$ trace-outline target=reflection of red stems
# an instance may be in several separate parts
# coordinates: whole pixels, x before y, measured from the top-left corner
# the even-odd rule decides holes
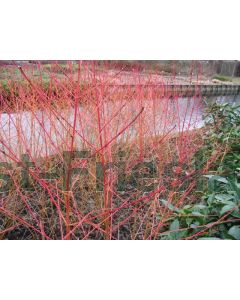
[[[172,128],[164,135],[162,137],[158,142],[159,145],[172,131],[176,128],[176,125]]]
[[[106,144],[96,151],[92,156],[93,157],[98,153],[106,148],[115,140],[134,123],[143,111],[144,109],[144,107],[142,107],[141,111],[137,114],[133,120],[116,135]]]

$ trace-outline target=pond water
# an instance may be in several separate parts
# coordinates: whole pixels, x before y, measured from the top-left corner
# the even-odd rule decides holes
[[[29,154],[30,157],[43,157],[54,154],[60,151],[69,150],[72,140],[71,136],[74,131],[74,146],[78,149],[86,148],[97,149],[101,147],[100,138],[102,139],[102,146],[108,143],[117,136],[116,141],[133,141],[141,135],[143,138],[160,135],[166,135],[172,133],[179,133],[188,130],[192,130],[204,126],[203,116],[204,102],[199,98],[193,97],[191,98],[186,98],[166,99],[119,101],[112,102],[106,101],[98,105],[94,104],[90,104],[86,106],[78,106],[76,110],[72,107],[62,110],[40,110],[33,112],[26,111],[8,114],[4,113],[0,115],[0,161],[18,160],[22,154]],[[216,101],[221,103],[228,102],[240,102],[240,96],[236,97],[230,96],[223,96],[213,97],[206,101]],[[142,113],[132,122],[140,112],[142,108],[144,108]]]

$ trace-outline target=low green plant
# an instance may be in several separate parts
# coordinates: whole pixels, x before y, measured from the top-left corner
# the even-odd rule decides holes
[[[197,169],[203,168],[211,157],[216,156],[216,158],[211,165],[211,171],[222,176],[229,176],[231,177],[235,176],[239,177],[240,173],[240,105],[232,104],[228,103],[222,104],[215,103],[207,107],[205,117],[206,128],[203,135],[204,143],[203,147],[195,154],[195,164]],[[217,150],[220,155],[216,155]]]
[[[196,170],[201,171],[207,170],[209,174],[203,174],[198,178],[195,191],[198,196],[200,190],[202,195],[197,203],[186,205],[181,208],[178,208],[164,200],[160,202],[173,212],[168,221],[168,227],[160,235],[160,239],[189,239],[193,238],[198,239],[240,239],[240,185],[239,181],[240,175],[240,106],[233,104],[219,104],[215,103],[207,107],[205,116],[206,126],[203,136],[204,143],[202,148],[195,154],[194,161]]]
[[[160,234],[160,238],[167,239],[178,239],[187,238],[192,236],[197,238],[199,234],[201,239],[240,239],[240,208],[239,210],[240,202],[240,185],[235,181],[229,180],[224,177],[211,175],[206,175],[208,186],[208,190],[202,197],[199,203],[190,205],[185,205],[180,209],[172,205],[168,205],[166,201],[160,200],[166,207],[174,213],[169,220],[169,226],[168,230]]]

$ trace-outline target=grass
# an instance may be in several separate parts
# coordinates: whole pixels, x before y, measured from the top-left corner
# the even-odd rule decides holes
[[[213,76],[212,79],[216,79],[223,82],[231,82],[233,84],[240,84],[240,77],[235,77],[225,76],[217,74]]]
[[[232,82],[233,78],[232,80],[232,77],[220,75],[216,75],[212,78],[215,79],[216,79],[223,82]]]

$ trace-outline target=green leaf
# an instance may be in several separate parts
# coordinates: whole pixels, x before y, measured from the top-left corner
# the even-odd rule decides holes
[[[190,226],[193,220],[193,218],[186,218],[186,223],[189,227]]]
[[[210,206],[211,205],[215,197],[215,194],[210,194],[207,200],[207,202]]]
[[[178,231],[180,227],[180,224],[178,219],[175,219],[170,225],[170,231]],[[181,236],[181,232],[173,232],[169,233],[169,238],[175,240],[181,238],[182,234]]]
[[[206,205],[200,204],[196,204],[195,206],[194,204],[194,209],[202,210],[207,208]]]
[[[236,210],[232,212],[231,215],[237,218],[240,218],[240,214],[239,210]]]
[[[228,183],[228,180],[224,177],[213,175],[202,175],[205,177],[209,178],[209,180],[214,181],[214,180],[220,182],[224,183]]]
[[[170,231],[174,231],[179,230],[180,224],[178,219],[175,219],[170,225]]]
[[[223,202],[228,201],[234,198],[234,196],[233,195],[225,194],[217,194],[219,195],[215,195],[215,198],[220,201]]]
[[[186,215],[190,213],[191,213],[192,209],[192,206],[190,205],[185,205],[180,211],[179,209],[179,213],[183,214],[187,214]]]
[[[226,178],[218,176],[215,176],[214,180],[218,181],[219,182],[226,183],[227,185],[228,181]]]
[[[223,207],[220,212],[220,215],[223,215],[228,212],[232,210],[237,207],[236,204],[232,203],[234,204],[230,204],[223,206]]]
[[[229,183],[233,191],[237,194],[238,200],[240,200],[240,187],[238,183],[236,181],[230,180]]]
[[[174,206],[166,200],[164,199],[160,199],[160,202],[166,207],[170,210],[173,211],[177,212],[180,210]]]
[[[234,239],[239,240],[240,240],[240,226],[233,226],[229,229],[228,234],[231,235]]]
[[[194,211],[193,210],[192,215],[195,216],[203,217],[204,215],[198,211]]]

